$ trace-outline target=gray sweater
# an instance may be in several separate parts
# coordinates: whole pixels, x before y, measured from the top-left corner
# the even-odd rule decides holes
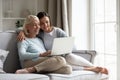
[[[67,37],[66,33],[61,29],[56,27],[55,26],[52,32],[48,33],[41,31],[40,32],[37,36],[38,37],[42,39],[44,43],[44,45],[46,49],[47,50],[51,50],[52,48],[52,46],[54,38],[63,37]]]

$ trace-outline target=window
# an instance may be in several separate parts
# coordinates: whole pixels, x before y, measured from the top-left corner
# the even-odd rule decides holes
[[[107,67],[110,73],[109,76],[110,77],[109,80],[116,80],[116,57],[117,49],[116,51],[117,43],[117,37],[116,22],[117,24],[116,17],[117,16],[116,14],[117,10],[116,5],[116,0],[72,0],[72,19],[72,36],[75,36],[76,41],[77,49],[83,50],[84,49],[92,49],[96,50],[98,54],[95,61],[95,64],[100,66]]]
[[[80,50],[87,49],[89,48],[89,44],[88,39],[89,41],[88,37],[89,39],[88,33],[89,35],[88,29],[89,31],[88,25],[89,27],[88,22],[88,18],[89,14],[88,16],[89,11],[88,8],[89,4],[88,6],[88,0],[72,0],[72,36],[76,37],[75,38],[75,42],[77,49],[82,49]]]
[[[116,47],[117,47],[116,43],[117,39],[115,38],[117,38],[116,23],[117,22],[116,19],[116,0],[92,0],[91,13],[92,14],[91,17],[91,28],[93,33],[92,34],[92,48],[96,50],[98,52],[98,56],[96,58],[98,59],[94,60],[97,62],[95,63],[100,63],[96,65],[99,65],[104,66],[108,68],[110,73],[109,76],[110,76],[109,80],[116,80],[116,54],[117,52]]]

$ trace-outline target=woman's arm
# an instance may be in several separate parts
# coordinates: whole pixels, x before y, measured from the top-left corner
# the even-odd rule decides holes
[[[64,31],[60,28],[56,28],[57,36],[58,37],[67,37],[67,34],[64,32],[66,31]]]
[[[18,41],[22,41],[25,40],[26,37],[23,30],[19,31],[17,38]]]
[[[37,50],[37,46],[36,48],[33,44],[33,48],[31,45],[31,49],[29,45],[30,45],[32,44],[28,44],[30,43],[25,40],[21,41],[23,42],[18,42],[18,50],[19,56],[21,60],[26,60],[35,58],[40,57],[45,57],[50,55],[51,53],[51,51],[50,50],[46,52],[45,51],[45,50],[40,52],[38,51]],[[42,50],[42,49],[41,48],[41,50]]]
[[[28,44],[25,40],[21,42],[18,42],[18,51],[20,59],[21,60],[27,60],[32,59],[38,57],[39,57],[40,53],[39,52],[33,53],[31,52],[33,51],[29,51],[27,50],[28,48]]]

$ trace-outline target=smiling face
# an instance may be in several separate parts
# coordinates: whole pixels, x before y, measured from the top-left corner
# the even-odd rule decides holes
[[[25,22],[24,26],[25,24],[24,29],[26,33],[26,35],[33,37],[31,36],[35,37],[39,32],[40,28],[40,22],[38,18],[35,16],[31,15],[27,17],[25,21]]]
[[[49,17],[45,16],[41,18],[40,21],[40,25],[42,30],[46,32],[48,32],[52,29],[51,28]]]
[[[39,32],[40,28],[40,24],[38,19],[34,19],[31,23],[27,25],[27,29],[29,32],[29,34],[37,35]]]

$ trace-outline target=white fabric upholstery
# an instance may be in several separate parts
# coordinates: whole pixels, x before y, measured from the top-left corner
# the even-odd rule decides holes
[[[13,74],[0,74],[0,80],[49,80],[49,77],[44,75],[38,74],[15,74],[17,75]]]
[[[97,74],[91,71],[86,71],[80,70],[82,71],[73,71],[73,73],[69,75],[57,74],[47,74],[49,75],[51,80],[107,80],[108,78],[108,76],[100,73]]]

